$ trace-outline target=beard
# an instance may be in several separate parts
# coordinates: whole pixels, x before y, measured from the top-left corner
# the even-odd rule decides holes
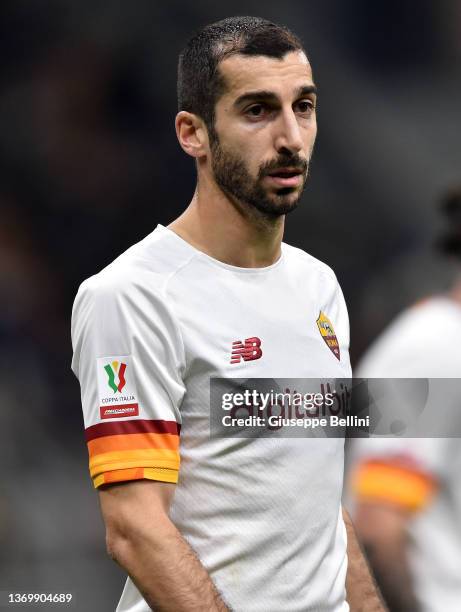
[[[296,209],[306,185],[308,171],[309,159],[301,158],[298,154],[288,155],[280,155],[276,158],[260,166],[257,178],[252,177],[246,166],[244,159],[239,155],[225,149],[216,137],[211,140],[212,166],[214,178],[219,187],[230,197],[231,201],[236,201],[247,208],[258,211],[268,218],[274,218],[288,213]],[[272,171],[279,168],[290,166],[301,169],[303,173],[303,179],[301,185],[296,187],[280,187],[271,190],[263,184],[263,179]]]

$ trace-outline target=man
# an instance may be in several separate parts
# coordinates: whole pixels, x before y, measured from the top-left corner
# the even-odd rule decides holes
[[[349,610],[345,600],[346,534],[340,506],[343,466],[342,439],[210,439],[210,377],[349,377],[347,310],[332,269],[305,253],[282,243],[285,215],[296,208],[304,186],[316,134],[316,91],[309,63],[298,39],[290,31],[257,17],[234,17],[208,26],[190,40],[180,57],[178,79],[179,112],[176,119],[177,138],[184,151],[195,159],[198,179],[196,191],[187,210],[167,228],[161,226],[82,286],[76,299],[73,318],[74,370],[80,380],[92,478],[99,489],[109,553],[130,574],[118,610],[123,612],[153,609],[178,611],[264,611]],[[382,609],[348,522],[350,563],[348,597],[353,609],[372,611]],[[328,345],[317,322],[322,317],[335,331],[335,350]]]
[[[459,383],[452,379],[459,379],[461,372],[461,355],[458,348],[461,338],[461,283],[459,279],[448,293],[423,300],[399,315],[369,349],[359,364],[357,374],[362,377],[398,377],[444,379],[429,384],[438,392],[436,405],[438,413],[432,419],[434,431],[427,431],[428,438],[411,438],[355,440],[351,450],[351,474],[350,485],[358,534],[365,546],[380,586],[392,612],[458,612],[461,600],[461,488],[460,484],[461,450],[459,437],[439,437],[448,434],[459,435]],[[443,252],[451,257],[460,259],[461,253],[461,190],[455,190],[445,198],[443,208],[449,224],[448,232],[440,242]],[[428,402],[427,413],[434,404]]]

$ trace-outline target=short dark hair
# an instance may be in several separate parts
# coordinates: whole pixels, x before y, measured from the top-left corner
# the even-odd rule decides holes
[[[286,53],[304,49],[300,39],[287,28],[259,17],[243,16],[235,16],[208,25],[190,39],[179,56],[177,88],[178,110],[184,110],[198,115],[203,119],[210,133],[214,133],[214,111],[216,102],[225,91],[226,85],[219,71],[219,62],[233,54],[241,54],[251,56],[261,55],[281,59]]]

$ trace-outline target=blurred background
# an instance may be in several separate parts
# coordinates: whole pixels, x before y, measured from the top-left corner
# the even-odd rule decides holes
[[[319,133],[309,184],[300,207],[287,222],[286,240],[330,264],[340,280],[350,311],[353,364],[399,310],[426,295],[445,290],[452,281],[457,268],[435,254],[432,246],[441,222],[436,204],[447,188],[461,181],[461,3],[456,0],[375,0],[280,2],[271,1],[184,2],[51,0],[2,0],[0,7],[0,465],[0,589],[74,591],[79,610],[114,611],[124,583],[124,575],[105,555],[103,528],[88,471],[78,384],[71,372],[70,316],[73,299],[80,283],[155,228],[157,223],[168,224],[185,208],[194,192],[194,163],[182,153],[174,133],[177,55],[193,31],[209,22],[235,14],[259,15],[291,27],[304,40],[319,88]]]

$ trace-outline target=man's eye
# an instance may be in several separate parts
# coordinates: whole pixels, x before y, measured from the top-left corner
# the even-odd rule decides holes
[[[297,103],[298,110],[302,113],[308,113],[314,110],[316,108],[311,100],[302,100]]]
[[[265,109],[263,105],[262,104],[258,104],[252,106],[248,108],[246,112],[249,116],[254,117],[259,117],[263,115]]]

